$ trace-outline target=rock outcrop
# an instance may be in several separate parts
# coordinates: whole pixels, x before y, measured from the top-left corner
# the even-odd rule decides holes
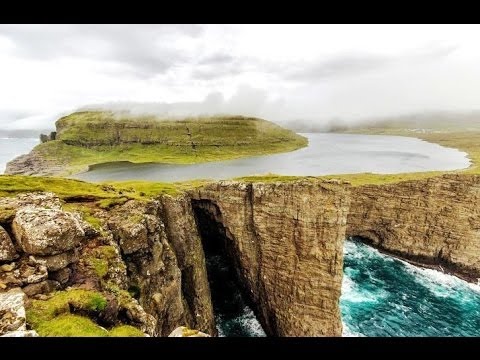
[[[351,205],[347,223],[347,235],[362,237],[373,246],[408,260],[421,264],[434,266],[474,282],[480,277],[480,209],[478,205],[480,200],[480,175],[451,174],[420,180],[407,181],[388,185],[367,185],[353,188]]]
[[[260,321],[268,335],[287,336],[341,336],[342,328],[339,307],[343,269],[343,245],[349,202],[349,187],[344,183],[306,180],[292,183],[263,183],[220,182],[190,193],[195,208],[208,214],[213,222],[224,228],[228,249],[236,263],[236,268],[247,293],[251,298]]]
[[[32,207],[28,206],[18,211],[13,221],[12,228],[14,234],[22,250],[28,254],[41,255],[55,255],[73,249],[84,238],[85,234],[78,220],[70,213],[55,209]]]

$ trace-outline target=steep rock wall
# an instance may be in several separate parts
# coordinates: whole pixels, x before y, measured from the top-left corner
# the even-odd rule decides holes
[[[189,193],[195,205],[201,207],[224,226],[240,277],[255,304],[257,315],[268,335],[284,336],[340,336],[342,329],[339,304],[343,271],[343,245],[349,201],[349,188],[345,183],[307,180],[290,183],[259,183],[219,182]]]
[[[94,203],[68,204],[69,208],[88,209],[88,213],[102,225],[96,229],[82,219],[82,211],[66,211],[60,199],[54,193],[21,194],[14,198],[0,198],[0,211],[7,216],[0,218],[0,293],[19,287],[30,301],[46,301],[59,291],[61,296],[68,298],[70,289],[84,289],[97,292],[107,300],[105,309],[96,314],[93,320],[107,327],[122,324],[129,324],[152,336],[167,336],[179,326],[185,326],[211,334],[216,334],[203,253],[189,199],[184,196],[172,197],[166,196],[150,201],[130,201],[107,210],[96,207]]]
[[[387,185],[367,185],[353,188],[351,204],[347,222],[347,235],[363,237],[374,246],[403,258],[428,265],[435,265],[475,283],[480,276],[480,175],[450,174],[427,179],[408,181]]]

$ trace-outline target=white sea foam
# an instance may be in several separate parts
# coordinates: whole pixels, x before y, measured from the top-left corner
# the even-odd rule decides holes
[[[362,337],[366,336],[358,332],[356,332],[349,328],[347,324],[344,321],[343,324],[342,337]]]
[[[342,282],[342,301],[353,303],[358,303],[369,302],[371,303],[380,301],[388,296],[388,294],[386,291],[379,289],[379,291],[372,292],[372,291],[363,290],[347,275],[349,274],[344,274]]]
[[[252,335],[252,336],[261,337],[265,337],[266,335],[258,320],[256,318],[253,311],[247,306],[243,309],[243,313],[238,319],[239,322],[247,328],[248,328]]]

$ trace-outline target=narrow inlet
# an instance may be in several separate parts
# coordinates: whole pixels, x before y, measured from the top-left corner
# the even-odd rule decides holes
[[[233,257],[228,247],[230,243],[223,225],[219,220],[220,212],[218,208],[213,202],[202,200],[192,202],[198,229],[201,237],[206,260],[207,272],[211,292],[214,315],[219,336],[232,337],[247,337],[266,336],[252,309],[250,299],[245,295],[236,271]]]

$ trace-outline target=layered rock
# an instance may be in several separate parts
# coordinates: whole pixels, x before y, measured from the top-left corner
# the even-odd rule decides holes
[[[167,197],[146,203],[130,201],[109,214],[108,226],[116,240],[120,245],[129,274],[129,283],[143,308],[157,319],[157,333],[165,337],[181,324],[187,324],[193,328],[211,332],[215,331],[208,281],[206,274],[201,243],[197,233],[189,202],[184,197],[174,198]],[[194,263],[191,259],[198,259]]]
[[[441,270],[449,271],[468,280],[477,282],[480,277],[480,207],[478,206],[480,198],[480,175],[450,174],[427,179],[408,181],[387,185],[367,185],[353,188],[351,205],[347,223],[347,235],[363,237],[366,241],[383,250],[406,259],[425,265],[437,266]]]
[[[340,336],[342,329],[339,307],[343,269],[343,245],[349,201],[349,189],[343,182],[300,181],[292,183],[263,183],[219,182],[190,193],[195,208],[208,214],[214,222],[223,227],[228,247],[236,264],[239,276],[256,309],[256,313],[267,334],[282,336]]]
[[[164,220],[166,234],[169,242],[176,255],[177,263],[181,273],[184,308],[187,309],[186,314],[186,324],[190,324],[190,327],[205,332],[209,334],[216,335],[217,331],[215,325],[209,286],[206,269],[205,260],[202,244],[198,231],[194,216],[190,198],[186,195],[175,196],[177,197],[165,196],[161,197],[160,201],[162,205],[161,210],[162,217]]]

